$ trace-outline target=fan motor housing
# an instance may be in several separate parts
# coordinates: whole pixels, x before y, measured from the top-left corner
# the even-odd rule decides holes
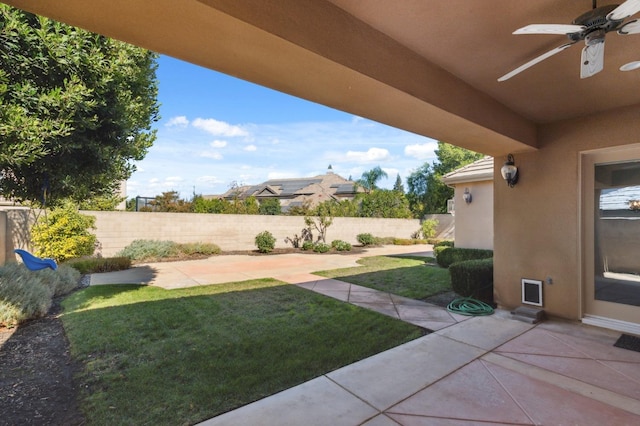
[[[573,41],[583,40],[591,33],[595,31],[602,30],[606,33],[617,29],[622,24],[623,20],[611,20],[607,19],[608,15],[620,5],[612,4],[593,9],[581,15],[574,20],[572,24],[586,27],[583,31],[567,34],[568,38]]]

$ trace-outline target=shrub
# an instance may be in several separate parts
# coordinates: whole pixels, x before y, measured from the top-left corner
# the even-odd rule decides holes
[[[426,219],[428,220],[424,220],[421,224],[421,232],[424,239],[433,238],[436,234],[436,229],[439,223],[440,222],[436,219]]]
[[[220,254],[221,251],[220,247],[215,244],[211,243],[195,242],[197,243],[183,243],[178,245],[179,252],[188,255],[200,254],[201,255],[211,255]]]
[[[314,246],[313,242],[309,241],[305,241],[302,246],[302,250],[306,251],[311,250],[313,250]]]
[[[437,247],[454,247],[454,241],[452,240],[438,240],[433,243],[434,248]]]
[[[478,249],[458,248],[453,247],[439,246],[434,249],[434,254],[435,254],[437,263],[442,267],[447,268],[452,264],[457,262],[476,259],[484,259],[493,257],[493,251],[491,250]]]
[[[268,231],[264,231],[255,236],[255,243],[257,247],[259,252],[264,253],[272,252],[275,247],[276,238]]]
[[[342,240],[335,240],[331,242],[331,247],[335,248],[338,251],[351,251],[352,247],[353,246],[349,243]]]
[[[60,207],[54,208],[50,213],[40,217],[31,230],[31,237],[34,247],[34,255],[41,257],[52,258],[59,262],[72,258],[93,254],[96,242],[96,236],[88,231],[95,228],[95,217],[80,214],[76,207],[69,203],[65,203]]]
[[[23,265],[12,262],[0,267],[0,325],[11,327],[15,326],[29,319],[45,315],[50,309],[53,296],[65,294],[77,287],[80,274],[74,269],[61,264],[56,271],[47,269],[39,271],[30,271]]]
[[[92,257],[86,258],[79,258],[68,260],[65,264],[77,270],[81,274],[99,273],[117,271],[128,269],[131,267],[131,260],[127,257],[96,258]]]
[[[362,233],[364,234],[359,234],[357,235],[357,239],[360,244],[364,246],[372,245],[376,244],[376,240],[374,236],[372,234],[368,233]]]
[[[169,257],[176,257],[179,253],[179,249],[177,243],[170,241],[146,240],[135,240],[115,255],[118,257],[126,257],[134,261],[138,261],[158,259]]]
[[[392,241],[394,245],[408,245],[425,244],[426,242],[425,240],[419,239],[412,239],[396,238]]]
[[[488,303],[493,303],[493,258],[470,260],[453,263],[449,267],[452,289],[461,296],[466,297],[472,297]]]
[[[313,251],[316,252],[320,253],[324,253],[328,252],[331,248],[331,246],[327,244],[322,242],[319,242],[313,246]]]

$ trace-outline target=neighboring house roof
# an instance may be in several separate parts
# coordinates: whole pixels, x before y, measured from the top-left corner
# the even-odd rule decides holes
[[[493,180],[494,162],[494,157],[486,156],[481,159],[446,174],[442,178],[443,182],[448,185],[454,185],[462,183],[485,181]]]
[[[310,201],[312,205],[332,199],[352,198],[359,192],[363,192],[362,188],[356,186],[354,182],[347,180],[336,174],[330,172],[326,174],[304,178],[280,179],[272,179],[256,185],[233,188],[218,196],[205,196],[205,198],[216,198],[231,199],[235,197],[243,199],[254,195],[258,200],[268,198],[278,198],[284,210],[294,206],[300,206],[306,201]]]

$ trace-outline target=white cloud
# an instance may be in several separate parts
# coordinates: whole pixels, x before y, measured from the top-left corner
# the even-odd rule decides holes
[[[252,152],[257,150],[257,147],[255,145],[251,144],[243,148],[243,150],[248,152]]]
[[[215,140],[209,144],[214,148],[222,148],[227,146],[227,141],[219,140]]]
[[[199,156],[205,158],[210,158],[216,160],[222,160],[223,158],[222,154],[216,151],[204,151],[200,153]]]
[[[368,163],[384,161],[390,159],[390,154],[388,150],[383,148],[371,148],[365,152],[361,151],[348,151],[346,156],[349,161],[353,161],[361,163]]]
[[[159,182],[159,179],[157,178],[151,178],[149,181],[149,183],[154,184]]]
[[[185,117],[187,116],[175,116],[177,117],[172,117],[166,124],[167,127],[181,127],[183,128],[188,126],[189,124],[189,120]]]
[[[167,177],[165,180],[167,183],[180,182],[184,180],[182,177],[178,176],[170,176],[172,177]]]
[[[208,119],[196,118],[192,123],[193,127],[203,130],[215,136],[237,137],[238,136],[248,136],[248,132],[240,127],[224,122],[213,119]]]
[[[215,176],[201,176],[196,178],[196,182],[200,183],[213,184],[220,184],[225,182],[219,178]]]
[[[267,180],[276,179],[281,179],[296,178],[301,177],[294,173],[288,172],[269,172],[267,175]]]
[[[436,156],[434,151],[437,149],[437,142],[429,142],[424,144],[414,144],[405,146],[404,150],[404,154],[409,157],[415,158],[421,160],[432,158]]]

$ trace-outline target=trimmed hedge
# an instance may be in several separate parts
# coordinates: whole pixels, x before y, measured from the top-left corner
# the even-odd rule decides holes
[[[457,262],[450,265],[449,270],[451,278],[452,289],[461,296],[466,297],[471,297],[487,303],[493,303],[493,258],[480,259]]]
[[[492,258],[494,254],[492,250],[479,249],[459,248],[443,246],[434,247],[434,255],[436,256],[436,260],[439,266],[447,268],[452,264],[455,263],[468,260]]]

